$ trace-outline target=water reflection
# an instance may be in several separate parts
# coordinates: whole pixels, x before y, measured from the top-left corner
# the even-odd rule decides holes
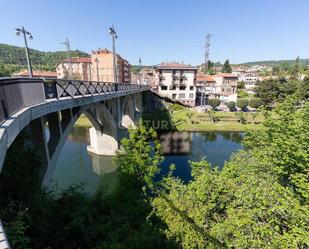
[[[59,190],[66,188],[73,184],[78,184],[82,183],[86,192],[93,194],[99,187],[107,194],[113,194],[117,189],[120,183],[119,173],[115,164],[111,156],[98,156],[87,153],[87,146],[89,143],[89,133],[87,128],[75,128],[68,138],[66,142],[56,167],[53,178],[56,183]],[[161,166],[161,173],[164,174],[168,172],[168,168],[171,163],[177,164],[175,175],[179,177],[186,182],[191,179],[191,173],[190,166],[188,161],[199,161],[205,157],[213,166],[223,167],[225,161],[229,159],[232,154],[242,148],[241,141],[243,137],[243,133],[239,132],[204,132],[200,133],[194,132],[171,132],[159,134],[159,138],[161,142],[162,148],[165,158]]]

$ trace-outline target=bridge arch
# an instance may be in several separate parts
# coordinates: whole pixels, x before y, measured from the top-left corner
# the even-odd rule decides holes
[[[131,96],[129,95],[128,95],[124,98],[122,106],[121,125],[122,126],[128,129],[128,128],[133,127],[135,126],[134,119],[135,121],[134,103]]]

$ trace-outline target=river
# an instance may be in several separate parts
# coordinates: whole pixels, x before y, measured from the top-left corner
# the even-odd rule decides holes
[[[107,193],[113,193],[117,188],[119,181],[117,168],[112,161],[112,156],[98,156],[87,153],[87,146],[89,143],[89,134],[87,128],[79,128],[75,127],[66,142],[57,164],[52,178],[53,180],[49,187],[56,191],[60,191],[72,185],[82,185],[85,191],[90,194],[94,193],[98,187],[104,185]],[[170,164],[173,163],[177,166],[174,174],[182,179],[183,181],[188,182],[191,178],[191,173],[189,161],[199,161],[205,157],[213,166],[223,167],[225,161],[229,159],[234,152],[242,149],[241,141],[243,137],[243,133],[239,132],[171,132],[159,134],[165,159],[161,165],[161,174],[166,173]]]

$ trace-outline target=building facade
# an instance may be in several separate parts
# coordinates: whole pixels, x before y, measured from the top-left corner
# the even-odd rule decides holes
[[[92,68],[94,79],[94,80],[99,81],[110,82],[114,82],[115,80],[113,66],[113,53],[110,51],[106,49],[98,49],[100,50],[92,51],[91,59],[92,67]],[[131,74],[130,72],[131,66],[128,61],[124,59],[119,55],[117,53],[116,57],[117,71],[117,82],[126,83],[130,83],[131,81]]]
[[[232,101],[236,102],[237,100],[237,88],[238,76],[232,74],[226,73],[221,73],[212,76],[216,82],[216,86],[213,93],[216,97],[220,98],[221,101],[225,102]]]
[[[57,73],[57,78],[66,79],[70,78],[75,79],[89,81],[114,82],[115,80],[113,66],[113,53],[106,49],[100,49],[92,52],[91,57],[73,58],[70,61],[70,63],[66,60],[59,64],[56,69]],[[130,72],[131,66],[128,61],[122,58],[118,53],[116,56],[117,78],[117,82],[122,83],[131,83],[131,74]]]
[[[45,71],[33,70],[32,73],[34,78],[40,78],[48,80],[49,79],[56,79],[57,77],[57,76],[56,72],[49,71]],[[13,74],[12,77],[25,78],[29,77],[29,75],[28,70],[24,70],[18,73]]]
[[[156,84],[155,89],[160,96],[168,98],[174,101],[182,103],[184,105],[192,107],[195,106],[196,93],[195,80],[196,80],[197,68],[192,66],[178,63],[163,63],[158,65],[156,69]]]
[[[70,78],[80,80],[91,81],[92,79],[91,66],[91,58],[89,57],[78,57],[74,58],[71,58],[70,61],[66,60],[62,62],[58,65],[56,69],[57,73],[57,78],[64,79],[68,79]]]

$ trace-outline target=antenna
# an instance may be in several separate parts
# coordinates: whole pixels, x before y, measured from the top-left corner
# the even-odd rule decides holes
[[[59,44],[64,44],[66,48],[67,57],[67,61],[69,65],[69,79],[72,79],[72,62],[70,54],[70,43],[68,38],[65,38],[67,39],[63,42]]]
[[[205,83],[203,87],[202,98],[202,106],[205,106],[206,104],[206,94],[207,78],[209,62],[209,50],[210,44],[211,34],[208,33],[206,36],[205,50],[204,65],[205,72],[206,76]]]

